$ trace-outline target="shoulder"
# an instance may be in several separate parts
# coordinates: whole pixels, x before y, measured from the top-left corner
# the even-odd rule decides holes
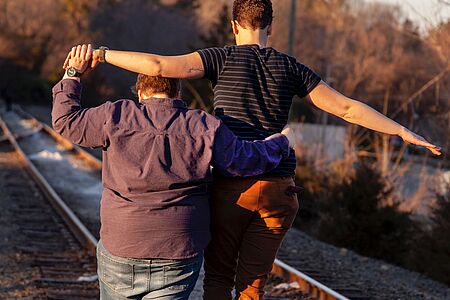
[[[272,58],[290,65],[290,66],[294,66],[298,64],[298,62],[297,58],[283,52],[279,51],[276,49],[272,47],[267,47],[266,50],[267,55],[271,57]]]
[[[297,74],[301,74],[305,72],[309,72],[310,68],[295,57],[279,51],[273,48],[271,48],[273,52],[273,56],[274,56],[280,61],[284,62],[288,68],[289,67],[292,70]]]
[[[185,117],[189,122],[192,125],[198,129],[201,128],[206,131],[212,130],[214,131],[220,126],[221,122],[219,119],[212,115],[202,110],[198,109],[192,109],[186,108],[184,113]]]
[[[120,100],[112,101],[108,101],[103,104],[104,105],[110,109],[113,110],[132,110],[138,108],[138,103],[132,100],[128,99],[118,99]]]
[[[118,99],[120,100],[112,101],[108,101],[103,104],[108,115],[113,121],[115,121],[119,122],[119,121],[122,116],[123,119],[124,114],[129,114],[134,111],[139,109],[139,104],[132,100],[128,99]]]

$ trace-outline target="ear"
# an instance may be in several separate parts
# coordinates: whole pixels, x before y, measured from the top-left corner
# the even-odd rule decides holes
[[[267,36],[270,36],[272,33],[272,25],[268,25],[267,32]]]
[[[239,33],[238,25],[237,21],[233,20],[231,20],[231,24],[233,33],[234,35],[238,35]]]

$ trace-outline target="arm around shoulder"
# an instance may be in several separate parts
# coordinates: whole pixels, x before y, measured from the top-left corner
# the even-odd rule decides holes
[[[223,124],[221,123],[216,132],[213,148],[212,164],[216,168],[225,176],[256,176],[270,171],[277,167],[280,162],[289,155],[289,141],[283,134],[276,134],[263,141],[243,141],[239,139]]]

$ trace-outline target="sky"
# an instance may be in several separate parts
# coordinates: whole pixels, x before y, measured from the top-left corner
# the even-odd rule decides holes
[[[444,5],[439,3],[439,0],[366,0],[369,2],[382,2],[394,4],[399,5],[406,13],[408,17],[419,25],[422,30],[425,30],[442,22],[450,19],[450,1],[448,0],[449,5]]]

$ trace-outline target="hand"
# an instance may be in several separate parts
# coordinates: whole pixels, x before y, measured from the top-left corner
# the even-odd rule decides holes
[[[405,143],[424,147],[431,151],[434,155],[441,155],[441,148],[434,145],[425,140],[424,138],[407,129],[402,126],[400,130],[399,136],[402,138]]]
[[[92,54],[92,58],[91,67],[93,70],[100,62],[100,50],[98,49],[94,49],[96,50],[93,50]]]
[[[63,65],[63,68],[66,69],[69,67],[74,67],[79,73],[83,73],[90,67],[96,67],[93,62],[89,66],[90,61],[93,56],[93,50],[91,44],[86,45],[84,44],[73,47],[71,51],[69,52]]]
[[[292,148],[294,148],[296,143],[296,136],[293,130],[287,125],[283,128],[283,129],[281,133],[287,137],[289,141],[289,146]]]

